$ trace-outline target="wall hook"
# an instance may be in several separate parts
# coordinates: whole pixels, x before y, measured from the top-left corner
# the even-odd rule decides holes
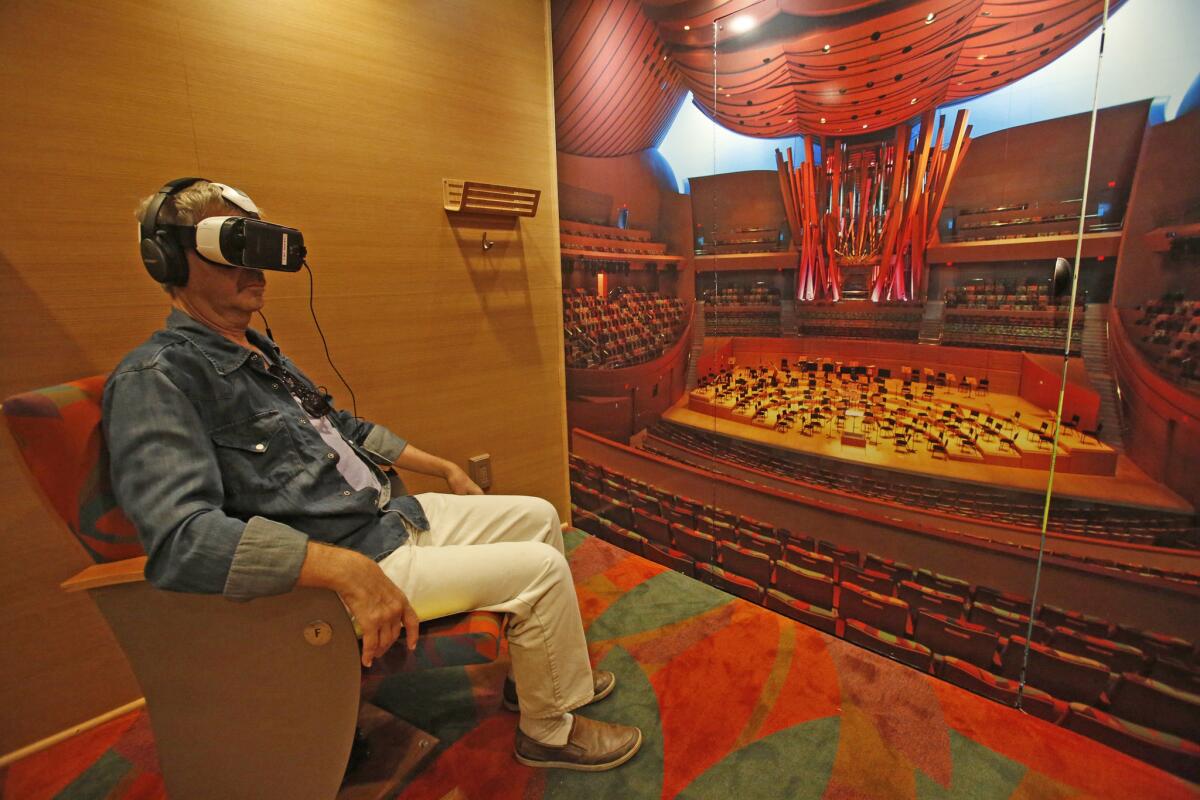
[[[482,237],[482,250],[486,252],[494,246],[495,242],[488,239],[488,234],[485,230]]]

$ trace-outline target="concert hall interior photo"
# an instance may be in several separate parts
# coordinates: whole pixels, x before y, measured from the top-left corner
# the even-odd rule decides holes
[[[119,2],[12,0],[0,4],[0,306],[2,442],[0,798],[403,798],[407,800],[510,798],[1196,798],[1200,793],[1200,31],[1196,0],[430,0]],[[422,620],[416,650],[396,646],[364,667],[366,637],[344,596],[306,585],[242,601],[151,586],[154,551],[117,503],[100,408],[108,375],[179,306],[139,266],[134,211],[150,191],[184,174],[226,181],[253,197],[265,221],[302,229],[307,272],[265,266],[272,337],[335,404],[459,465],[488,495],[542,497],[556,509],[592,667],[617,679],[586,716],[641,728],[637,754],[612,771],[537,769],[523,761],[506,676],[520,645],[512,618],[489,608]],[[225,441],[216,429],[206,447],[277,453],[280,439]],[[406,494],[446,491],[440,477],[400,470]]]

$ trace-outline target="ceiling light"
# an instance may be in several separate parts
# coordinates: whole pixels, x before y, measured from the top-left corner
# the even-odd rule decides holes
[[[683,28],[684,31],[689,31],[691,30],[691,26],[689,25],[684,25]]]
[[[931,12],[925,18],[925,24],[931,24],[935,19],[935,13]]]
[[[750,30],[756,26],[756,21],[751,15],[742,15],[733,19],[730,24],[730,29],[733,33],[738,34],[744,33]]]
[[[981,61],[986,59],[987,58],[986,54],[981,54],[977,56],[977,60]]]
[[[916,99],[915,97],[911,99],[910,104],[916,104],[917,102],[917,97]]]
[[[826,43],[823,47],[823,52],[828,53],[831,49],[831,45]]]
[[[864,123],[862,126],[863,129],[867,129],[869,125]]]
[[[822,124],[826,123],[826,119],[825,117],[821,117],[818,121]]]

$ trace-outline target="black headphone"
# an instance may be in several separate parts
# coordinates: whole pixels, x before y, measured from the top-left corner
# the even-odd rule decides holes
[[[160,225],[158,220],[162,206],[171,196],[206,178],[186,177],[170,181],[160,189],[147,206],[140,221],[140,251],[143,264],[152,278],[160,283],[172,286],[185,286],[188,279],[188,264],[184,248],[180,242],[173,226]]]

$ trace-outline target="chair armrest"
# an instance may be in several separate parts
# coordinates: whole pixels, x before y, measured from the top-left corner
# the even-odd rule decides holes
[[[61,588],[68,592],[74,592],[144,581],[144,570],[147,560],[146,556],[92,565],[60,584]]]

